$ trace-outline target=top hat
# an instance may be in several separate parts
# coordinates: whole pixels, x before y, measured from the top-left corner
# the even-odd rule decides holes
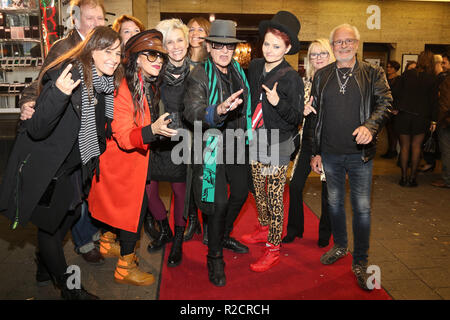
[[[136,53],[148,51],[154,51],[159,52],[163,54],[167,54],[167,52],[163,46],[163,36],[161,32],[155,29],[151,29],[149,30],[143,31],[131,37],[127,42],[125,46],[125,53],[123,63],[126,63],[128,59],[132,53]]]
[[[298,34],[300,31],[301,25],[299,21],[295,15],[287,11],[278,11],[271,20],[265,20],[260,22],[259,27],[259,32],[261,37],[265,37],[264,36],[268,28],[273,28],[281,31],[287,34],[290,40],[291,44],[291,50],[286,54],[290,55],[295,54],[300,50],[300,42],[298,39]]]
[[[223,20],[217,19],[211,23],[210,32],[208,37],[201,37],[208,41],[227,44],[246,42],[244,40],[240,40],[236,38],[236,29],[235,22],[230,20]]]

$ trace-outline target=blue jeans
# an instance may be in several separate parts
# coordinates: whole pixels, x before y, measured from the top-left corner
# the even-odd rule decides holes
[[[93,237],[99,230],[93,223],[88,210],[87,202],[83,200],[81,211],[81,215],[78,221],[73,225],[71,230],[72,234],[72,238],[74,242],[75,246],[75,250],[78,252],[81,247],[85,246],[80,253],[85,253],[90,250],[94,249]]]
[[[338,246],[347,248],[348,244],[346,226],[345,200],[346,188],[346,174],[348,174],[350,189],[350,197],[353,210],[353,223],[352,223],[354,239],[353,263],[359,262],[363,263],[367,263],[369,245],[371,214],[371,191],[373,160],[364,163],[361,158],[361,154],[329,154],[326,153],[322,155],[322,161],[327,183],[328,199],[328,209],[331,222],[334,241]]]

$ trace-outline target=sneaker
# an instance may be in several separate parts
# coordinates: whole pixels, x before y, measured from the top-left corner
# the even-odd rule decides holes
[[[241,241],[247,244],[265,243],[267,240],[268,235],[269,231],[269,226],[262,226],[258,224],[258,225],[253,233],[243,235],[241,239]]]
[[[340,247],[336,245],[334,245],[329,251],[322,255],[320,259],[321,263],[325,265],[329,265],[346,256],[348,252],[346,248]]]
[[[276,246],[269,243],[266,243],[266,247],[264,248],[264,252],[262,256],[254,263],[250,264],[250,269],[255,272],[264,272],[268,270],[276,265],[280,262],[280,245]]]
[[[367,283],[368,279],[371,275],[367,273],[367,264],[363,263],[353,263],[352,266],[352,270],[356,277],[359,286],[364,290],[368,291],[372,291],[372,290],[368,288]]]

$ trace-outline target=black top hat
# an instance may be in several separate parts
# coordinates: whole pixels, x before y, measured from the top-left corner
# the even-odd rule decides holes
[[[300,31],[301,25],[299,21],[295,15],[287,11],[278,11],[271,20],[265,20],[260,22],[259,27],[259,32],[261,37],[264,37],[265,33],[268,28],[273,28],[282,31],[288,35],[292,46],[289,52],[287,53],[288,55],[295,54],[300,50],[300,42],[298,39],[298,34]]]
[[[222,20],[218,19],[213,21],[210,28],[210,32],[208,37],[201,37],[208,41],[228,44],[245,42],[244,40],[240,40],[236,38],[236,29],[235,22],[230,20]]]

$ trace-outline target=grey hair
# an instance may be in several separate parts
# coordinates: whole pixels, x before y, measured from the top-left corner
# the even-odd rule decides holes
[[[156,27],[156,29],[162,33],[163,35],[163,43],[165,48],[166,46],[166,42],[168,34],[173,30],[178,29],[182,31],[187,44],[189,44],[189,37],[188,39],[189,32],[189,28],[179,19],[174,18],[172,19],[167,19],[160,21]]]
[[[354,34],[356,39],[359,41],[360,39],[360,34],[357,28],[356,27],[346,23],[337,26],[331,31],[329,41],[331,46],[333,43],[334,36],[337,30],[342,28],[346,28],[352,30]]]

